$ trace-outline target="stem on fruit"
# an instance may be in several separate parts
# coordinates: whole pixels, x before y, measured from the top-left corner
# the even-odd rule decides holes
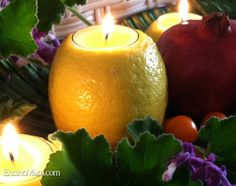
[[[214,13],[203,17],[202,22],[203,27],[204,31],[211,32],[209,33],[214,33],[219,36],[220,35],[222,35],[230,31],[230,20],[227,14],[223,13]]]

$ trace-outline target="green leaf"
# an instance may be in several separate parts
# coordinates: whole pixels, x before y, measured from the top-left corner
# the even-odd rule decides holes
[[[67,173],[61,175],[61,180],[60,185],[70,185],[71,180],[81,179],[84,180],[84,185],[96,185],[98,186],[109,185],[112,183],[111,179],[113,178],[112,155],[109,149],[109,145],[106,140],[103,136],[99,136],[92,140],[84,129],[82,129],[73,134],[71,133],[66,133],[58,132],[54,134],[53,133],[53,137],[58,139],[62,142],[64,151],[57,155],[51,156],[50,162],[47,166],[46,170],[54,169],[58,170],[62,170]],[[43,177],[42,181],[43,185],[57,186],[58,182],[55,178],[51,177]],[[65,163],[61,163],[60,159],[63,159]],[[65,164],[69,161],[69,165]],[[71,175],[69,179],[67,176]],[[80,177],[77,176],[80,175]]]
[[[64,15],[65,11],[66,10],[65,5],[70,6],[72,6],[76,4],[80,4],[82,5],[86,3],[86,0],[38,0],[38,16],[39,22],[37,27],[38,27],[40,31],[44,31],[47,32],[52,29],[51,28],[53,24],[59,24],[63,15]]]
[[[50,156],[49,162],[47,165],[46,170],[51,171],[58,171],[61,173],[57,176],[45,177],[42,178],[41,182],[43,186],[62,186],[60,185],[67,186],[85,186],[84,180],[83,179],[78,171],[70,159],[70,158],[66,152],[64,151],[58,151]]]
[[[172,158],[182,150],[181,142],[172,135],[161,134],[158,138],[148,132],[142,133],[134,146],[131,146],[127,139],[123,139],[118,145],[116,152],[112,154],[109,149],[109,145],[103,136],[99,136],[92,140],[84,129],[80,129],[74,134],[70,133],[56,132],[48,138],[53,141],[58,140],[61,142],[63,150],[50,156],[50,161],[47,165],[45,171],[60,171],[60,177],[43,177],[41,181],[43,186],[55,186],[59,185],[70,186],[122,186],[128,185],[133,186],[141,186],[145,185],[152,186],[156,185],[165,186],[201,186],[201,182],[195,182],[191,180],[191,176],[189,170],[184,167],[177,169],[172,181],[165,183],[162,180],[162,175],[165,171]]]
[[[143,119],[145,120],[134,120],[128,127],[128,131],[134,139],[134,140],[138,140],[140,135],[145,132],[147,131],[156,136],[156,137],[163,133],[163,131],[162,127],[157,121],[153,120],[149,117],[147,117]]]
[[[173,177],[173,180],[167,183],[165,183],[165,186],[203,186],[203,183],[199,181],[194,181],[191,179],[191,175],[189,170],[185,167],[181,166],[183,167],[178,168],[175,173]]]
[[[227,172],[227,176],[231,183],[236,183],[236,171],[232,171],[228,169]],[[234,184],[234,186],[235,186],[235,185]]]
[[[161,185],[166,185],[162,181],[162,175],[166,169],[170,160],[178,153],[181,151],[181,143],[177,140],[171,135],[162,135],[157,138],[149,133],[150,132],[146,132],[142,134],[134,147],[130,145],[129,141],[126,138],[119,143],[116,154],[116,159],[119,173],[120,177],[121,185],[143,186],[144,185],[152,186]],[[186,185],[188,185],[186,181]]]
[[[199,134],[199,138],[198,140],[203,144],[207,145],[208,149],[208,153],[212,152],[216,154],[218,156],[218,160],[222,163],[236,170],[235,166],[236,162],[236,140],[235,136],[236,132],[236,117],[234,116],[228,119],[222,120],[215,118],[210,119],[205,126],[201,128]]]
[[[63,3],[59,0],[38,0],[38,16],[39,22],[37,26],[41,32],[42,31],[48,32],[51,28],[53,24],[59,24],[62,17],[65,11],[65,7]]]
[[[36,45],[33,40],[31,34],[32,28],[37,24],[36,9],[36,0],[14,0],[5,8],[0,12],[0,56],[7,57],[12,54],[15,54],[23,56],[27,56],[32,53],[37,49]]]
[[[64,3],[68,6],[72,6],[76,4],[78,5],[82,5],[86,4],[86,0],[63,0]]]
[[[20,120],[27,114],[36,108],[36,105],[33,105],[28,103],[24,101],[14,101],[7,96],[2,95],[1,97],[0,95],[0,121],[2,122],[5,120],[12,120],[16,122]]]
[[[197,5],[196,8],[202,12],[201,9],[208,13],[219,12],[224,12],[228,13],[230,17],[235,19],[236,17],[236,1],[234,0],[223,0],[225,1],[219,0],[190,0],[192,1]],[[198,6],[199,5],[201,6]]]

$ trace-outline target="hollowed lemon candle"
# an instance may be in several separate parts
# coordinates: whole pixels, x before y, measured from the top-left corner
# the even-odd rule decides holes
[[[12,124],[8,123],[4,129],[3,134],[0,138],[0,186],[40,186],[41,184],[40,182],[42,173],[49,159],[50,154],[55,150],[52,144],[48,142],[42,138],[28,135],[21,134],[17,134],[15,129]]]
[[[167,85],[165,68],[161,57],[153,40],[142,32],[134,30],[130,28],[118,25],[113,25],[109,17],[105,20],[110,20],[103,25],[91,26],[70,35],[66,38],[56,54],[51,70],[49,88],[49,95],[52,112],[58,129],[65,131],[75,131],[80,128],[85,128],[93,138],[103,133],[113,147],[122,137],[127,135],[127,124],[137,118],[142,118],[148,115],[162,122],[167,104]]]
[[[154,42],[157,42],[164,31],[165,31],[171,27],[178,24],[182,22],[182,23],[186,24],[187,22],[187,20],[200,20],[202,17],[199,15],[191,13],[188,13],[189,9],[189,5],[187,0],[180,0],[179,8],[179,12],[174,12],[161,15],[157,20],[152,23],[146,31],[147,34],[152,38]]]
[[[102,50],[100,51],[109,50],[113,50],[117,49],[126,48],[130,46],[135,43],[138,39],[140,34],[136,31],[123,26],[115,25],[112,34],[108,34],[107,36],[103,34],[103,27],[99,26],[88,27],[82,30],[75,33],[72,37],[72,39],[75,45],[86,50]]]

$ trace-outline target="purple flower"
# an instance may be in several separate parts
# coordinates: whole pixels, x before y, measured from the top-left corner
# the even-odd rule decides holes
[[[37,51],[34,53],[29,56],[31,57],[26,57],[16,56],[12,55],[10,58],[11,61],[16,63],[19,67],[23,66],[27,64],[32,60],[35,60],[44,64],[51,64],[53,60],[58,47],[60,46],[60,42],[56,37],[56,36],[50,33],[46,34],[45,32],[41,32],[37,30],[39,29],[34,29],[32,32],[33,37],[38,47]]]
[[[216,161],[216,156],[212,153],[206,158],[208,159],[204,159],[197,157],[196,157],[193,145],[189,143],[185,143],[183,144],[184,152],[180,153],[172,160],[167,169],[163,174],[162,177],[163,181],[166,182],[170,181],[173,177],[173,175],[176,169],[177,168],[183,165],[185,165],[191,171],[193,180],[198,180],[202,181],[207,184],[205,185],[212,186],[232,186],[226,177],[227,175],[226,167],[225,166],[219,167],[213,163]]]
[[[0,5],[0,9],[5,7],[10,3],[9,0],[1,0]]]
[[[33,36],[33,37],[36,41],[41,39],[41,38],[46,36],[46,33],[44,32],[39,31],[37,28],[34,28],[32,32]]]
[[[60,43],[58,39],[54,35],[50,33],[47,36],[45,32],[41,32],[37,29],[34,29],[33,32],[33,37],[38,47],[38,48],[35,54],[33,54],[33,58],[35,58],[41,61],[43,61],[47,63],[51,64],[53,60],[58,47],[60,46]]]
[[[162,178],[164,182],[167,182],[171,180],[176,169],[177,168],[181,166],[185,163],[193,156],[195,156],[195,154],[194,147],[189,143],[184,143],[183,148],[184,148],[184,152],[178,154],[172,161],[169,165],[166,171],[163,173]]]

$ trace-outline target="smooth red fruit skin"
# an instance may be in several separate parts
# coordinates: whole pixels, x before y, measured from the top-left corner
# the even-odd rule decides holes
[[[236,21],[230,21],[230,28],[226,29],[225,33],[221,31],[211,31],[211,29],[204,29],[204,22],[191,20],[186,24],[180,24],[173,27],[163,33],[157,45],[166,65],[169,91],[169,105],[168,112],[170,113],[188,115],[194,119],[200,119],[207,113],[217,110],[224,113],[236,112]],[[212,28],[212,30],[217,30],[216,28]]]
[[[180,115],[182,116],[177,116],[170,119],[166,125],[164,129],[164,130],[166,133],[170,133],[174,134],[176,138],[180,139],[183,141],[192,143],[195,142],[198,136],[198,131],[196,126],[192,119],[186,116]]]
[[[205,115],[202,121],[202,125],[205,125],[210,118],[215,117],[221,119],[225,119],[228,117],[226,115],[220,112],[210,112],[212,113],[207,113],[209,114]]]

